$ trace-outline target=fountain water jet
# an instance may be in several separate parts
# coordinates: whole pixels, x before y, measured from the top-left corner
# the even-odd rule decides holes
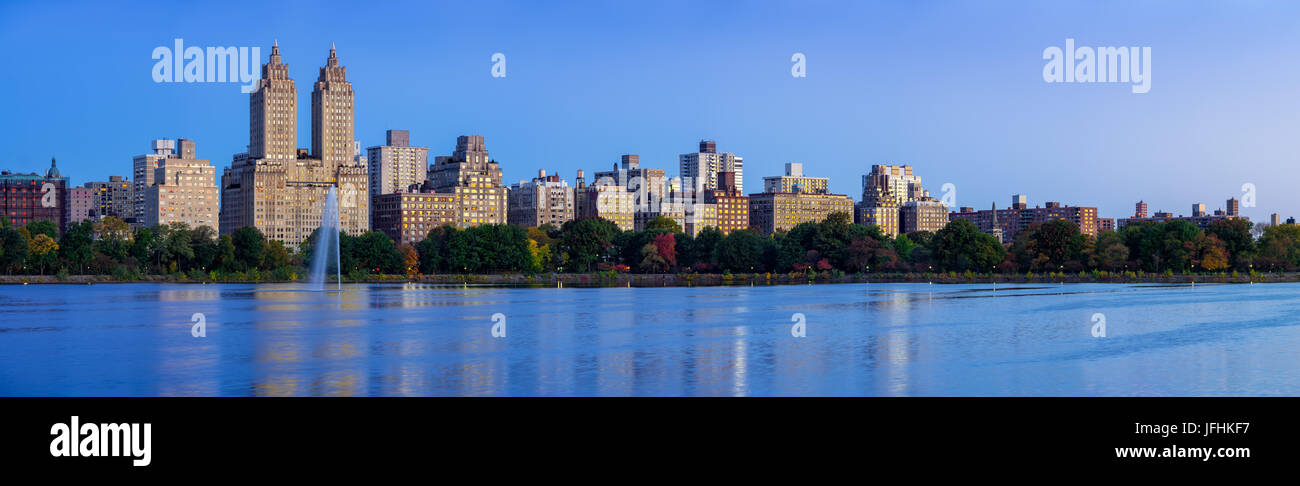
[[[310,283],[319,290],[325,290],[327,268],[332,255],[335,265],[338,287],[341,292],[340,229],[340,221],[338,203],[337,188],[332,186],[328,191],[321,219],[321,225],[316,237],[312,254],[312,259]]]

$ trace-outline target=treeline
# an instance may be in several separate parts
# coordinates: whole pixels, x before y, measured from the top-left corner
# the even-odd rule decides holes
[[[1204,230],[1184,221],[1134,225],[1094,237],[1081,233],[1075,224],[1062,219],[1028,227],[1005,246],[966,220],[955,220],[939,231],[887,236],[877,228],[853,224],[847,214],[840,213],[767,236],[743,229],[726,235],[711,227],[692,237],[670,218],[655,218],[641,231],[620,231],[614,223],[598,218],[569,221],[559,227],[524,228],[508,225],[484,225],[461,229],[448,226],[436,228],[415,245],[398,245],[381,232],[339,236],[342,273],[355,280],[374,274],[398,275],[567,272],[706,273],[819,272],[848,274],[961,272],[1017,274],[1090,271],[1164,273],[1259,271],[1278,272],[1300,270],[1300,225],[1270,226],[1256,239],[1247,220],[1218,220]],[[0,267],[6,274],[101,274],[129,280],[152,274],[208,280],[303,279],[319,234],[292,249],[249,226],[220,237],[208,227],[190,228],[182,223],[134,229],[118,218],[73,223],[61,236],[52,222],[40,220],[21,227],[0,219]]]
[[[268,239],[254,227],[243,227],[228,235],[218,235],[208,226],[193,227],[179,223],[143,228],[132,228],[119,218],[107,217],[96,221],[84,221],[70,224],[68,230],[60,236],[57,226],[49,221],[35,221],[23,226],[13,226],[7,218],[0,218],[0,270],[7,274],[53,274],[62,276],[74,274],[111,275],[120,280],[133,280],[152,275],[167,275],[198,280],[296,280],[305,278],[305,266],[310,262],[312,240],[292,249],[277,240]],[[340,256],[343,272],[354,278],[361,278],[370,273],[400,274],[417,271],[418,258],[413,247],[406,245],[399,247],[383,233],[371,232],[360,236],[340,235]]]

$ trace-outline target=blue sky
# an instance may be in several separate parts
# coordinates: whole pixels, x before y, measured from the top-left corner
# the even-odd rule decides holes
[[[1245,183],[1255,184],[1258,207],[1242,210],[1256,222],[1273,212],[1300,217],[1300,191],[1296,191],[1300,120],[1300,4],[1293,2],[779,2],[775,1],[647,2],[45,2],[0,3],[0,56],[5,115],[0,122],[0,169],[42,171],[53,154],[75,184],[130,173],[130,162],[156,138],[194,138],[200,155],[222,168],[248,144],[248,97],[234,84],[154,84],[152,50],[182,37],[188,46],[262,46],[263,63],[275,38],[299,90],[299,147],[310,146],[310,91],[332,41],[356,91],[356,132],[364,147],[381,144],[386,128],[410,129],[413,143],[448,155],[458,134],[482,134],[509,182],[532,177],[540,167],[572,180],[577,169],[604,170],[626,153],[640,153],[642,164],[678,173],[677,158],[706,137],[745,159],[746,191],[761,191],[761,176],[779,174],[785,161],[803,162],[807,174],[830,177],[832,191],[860,197],[860,176],[876,163],[912,164],[933,194],[947,181],[956,185],[958,205],[1005,207],[1013,193],[1026,193],[1032,206],[1048,201],[1098,206],[1102,217],[1127,217],[1140,198],[1156,209],[1187,215],[1195,201],[1217,209]],[[1135,95],[1126,84],[1048,84],[1042,78],[1044,48],[1063,45],[1068,37],[1081,46],[1151,46],[1152,89]],[[795,51],[807,55],[807,78],[792,78],[790,57]],[[507,55],[507,77],[491,78],[491,56],[498,51]]]

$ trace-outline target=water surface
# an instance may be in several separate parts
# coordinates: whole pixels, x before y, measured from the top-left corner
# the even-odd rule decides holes
[[[1300,395],[1300,284],[1212,285],[1095,284],[997,285],[857,284],[752,287],[641,288],[513,288],[403,284],[344,285],[344,292],[312,292],[304,285],[238,284],[138,284],[0,286],[0,396],[288,396],[292,395],[665,396],[866,395],[870,396],[995,395]],[[191,337],[194,313],[204,314],[207,337]],[[1092,337],[1093,314],[1105,314],[1106,338]],[[794,314],[804,315],[807,337],[791,336]],[[506,337],[493,338],[493,314],[504,315]]]

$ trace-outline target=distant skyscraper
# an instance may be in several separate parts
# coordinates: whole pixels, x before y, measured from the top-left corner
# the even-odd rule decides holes
[[[1201,203],[1195,203],[1192,207],[1192,217],[1201,217],[1206,215],[1206,208],[1205,204]]]
[[[1231,198],[1226,201],[1226,216],[1240,216],[1240,201],[1234,198]]]
[[[1148,217],[1148,205],[1144,201],[1140,201],[1136,203],[1134,218],[1144,218]]]
[[[1277,213],[1272,213],[1270,219],[1270,223],[1272,226],[1276,226],[1280,224],[1280,215]]]
[[[693,197],[700,197],[704,191],[718,189],[717,173],[722,172],[731,172],[735,174],[736,186],[743,190],[743,158],[731,153],[718,153],[716,149],[716,142],[709,140],[704,140],[699,143],[699,152],[680,155],[679,160],[680,170],[682,177],[689,178],[687,190],[692,190]]]

